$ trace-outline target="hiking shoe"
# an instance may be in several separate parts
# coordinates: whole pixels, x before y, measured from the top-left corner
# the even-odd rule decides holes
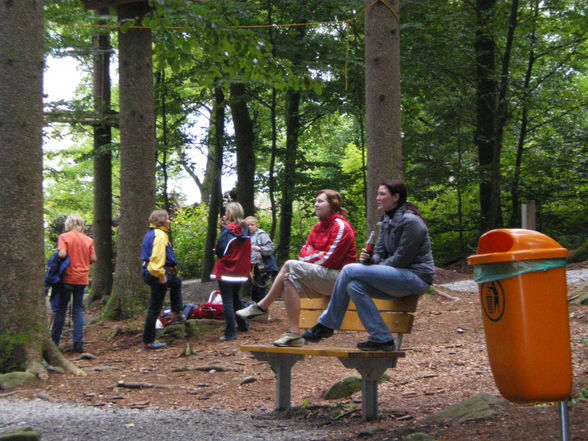
[[[146,343],[144,346],[145,349],[150,350],[164,349],[167,345],[165,343],[153,342],[151,343]]]
[[[236,340],[236,336],[221,336],[219,339],[219,341],[224,342]]]
[[[82,353],[84,352],[84,348],[82,343],[74,343],[73,346],[73,352],[78,353]]]
[[[313,342],[318,342],[322,339],[331,337],[334,333],[334,330],[323,325],[318,323],[312,327],[312,328],[308,329],[302,334],[302,338],[308,341]]]
[[[357,344],[357,348],[364,351],[395,351],[395,344],[393,339],[387,342],[376,342],[367,340],[368,341]]]
[[[290,332],[286,332],[277,340],[273,342],[273,346],[284,347],[301,347],[305,345],[305,341],[300,335]]]
[[[251,318],[264,315],[268,313],[268,311],[261,309],[255,302],[247,307],[237,311],[236,315],[243,319],[251,319]]]

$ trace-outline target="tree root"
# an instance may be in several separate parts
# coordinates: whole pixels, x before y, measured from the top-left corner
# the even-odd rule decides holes
[[[27,356],[26,371],[32,373],[38,378],[44,381],[48,379],[48,373],[47,368],[42,363],[44,359],[50,365],[62,368],[64,372],[80,376],[88,375],[66,358],[60,351],[49,336],[44,336],[38,345],[34,345],[27,350]]]

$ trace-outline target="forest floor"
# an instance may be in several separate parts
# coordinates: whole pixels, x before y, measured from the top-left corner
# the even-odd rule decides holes
[[[353,370],[346,369],[337,359],[308,357],[292,369],[292,409],[282,413],[275,412],[275,382],[273,373],[266,364],[239,350],[241,344],[270,343],[284,331],[285,311],[282,302],[275,303],[268,320],[251,322],[251,330],[232,342],[218,342],[222,327],[189,340],[181,339],[162,350],[148,351],[141,346],[142,321],[130,323],[95,322],[86,326],[86,355],[65,351],[65,355],[88,374],[82,377],[51,372],[48,381],[34,383],[13,391],[2,393],[0,397],[38,399],[107,408],[161,409],[219,409],[251,412],[261,419],[276,418],[283,427],[319,427],[328,440],[401,440],[416,432],[424,432],[438,440],[560,440],[557,409],[554,405],[514,405],[499,397],[488,363],[478,295],[474,292],[452,291],[444,288],[439,295],[425,295],[419,303],[413,333],[404,338],[406,358],[400,359],[397,369],[387,370],[390,380],[379,385],[379,420],[365,423],[361,417],[361,392],[349,398],[328,401],[323,398],[324,391],[335,382],[358,374]],[[588,306],[570,304],[570,324],[572,340],[575,401],[570,408],[571,440],[588,440]],[[430,418],[441,410],[483,393],[497,397],[501,404],[495,416],[464,422]],[[364,333],[337,333],[328,341],[329,345],[353,346],[366,338]],[[437,286],[472,277],[465,272],[440,270],[436,279]],[[193,346],[194,354],[187,357],[183,354],[187,341]],[[567,268],[588,270],[588,262]]]

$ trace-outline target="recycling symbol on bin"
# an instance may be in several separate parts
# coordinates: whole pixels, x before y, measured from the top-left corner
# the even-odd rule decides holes
[[[503,288],[499,281],[486,282],[481,286],[480,293],[482,306],[488,319],[495,322],[501,319],[505,310],[505,297]]]

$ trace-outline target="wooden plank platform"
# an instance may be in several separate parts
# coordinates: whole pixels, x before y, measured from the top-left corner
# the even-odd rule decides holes
[[[271,345],[241,345],[239,350],[248,352],[301,355],[312,356],[334,357],[339,358],[369,359],[382,358],[402,358],[406,356],[405,352],[401,351],[363,351],[358,349],[341,347],[318,346],[288,347],[279,347]]]

